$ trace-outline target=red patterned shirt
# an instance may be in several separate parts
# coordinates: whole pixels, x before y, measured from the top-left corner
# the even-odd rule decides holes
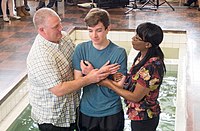
[[[128,110],[127,111],[128,116],[130,120],[145,120],[150,119],[154,117],[157,117],[160,113],[161,112],[159,103],[157,100],[159,93],[160,86],[162,82],[162,76],[160,76],[158,72],[159,72],[160,69],[163,69],[163,63],[159,58],[155,57],[154,57],[147,61],[144,66],[142,66],[138,72],[134,74],[133,75],[129,73],[129,77],[130,79],[129,83],[124,83],[127,84],[134,90],[136,84],[138,83],[144,87],[147,88],[151,89],[150,90],[149,94],[145,96],[144,97],[141,101],[137,102],[135,102],[127,101]],[[131,71],[134,66],[134,64],[131,69]]]

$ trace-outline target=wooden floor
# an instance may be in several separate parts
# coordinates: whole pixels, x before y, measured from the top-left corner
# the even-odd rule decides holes
[[[186,30],[188,35],[188,60],[187,71],[188,87],[196,89],[200,86],[200,81],[198,77],[200,73],[199,69],[200,65],[200,43],[200,12],[195,8],[189,8],[180,6],[176,3],[171,3],[175,9],[174,12],[166,3],[159,7],[157,11],[151,10],[134,10],[128,14],[123,13],[129,9],[127,7],[121,8],[105,9],[110,13],[112,20],[112,28],[119,29],[134,29],[139,24],[143,22],[149,21],[155,23],[159,25],[164,29],[182,30]],[[26,58],[36,35],[37,34],[33,26],[32,19],[36,7],[38,3],[34,1],[28,1],[31,8],[31,16],[23,18],[20,20],[14,20],[9,23],[3,22],[2,18],[0,18],[0,99],[21,80],[26,74]],[[64,5],[61,1],[57,4],[59,8],[54,8],[58,13],[61,17],[64,28],[64,30],[68,30],[74,26],[78,26],[85,27],[83,20],[89,9],[85,8],[80,8],[76,6],[70,6]],[[193,98],[189,95],[188,93],[188,100]],[[190,123],[188,127],[192,126]]]

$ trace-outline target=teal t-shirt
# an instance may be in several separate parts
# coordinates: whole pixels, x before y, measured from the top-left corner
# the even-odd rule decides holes
[[[102,117],[112,115],[117,113],[121,111],[122,110],[122,106],[120,96],[115,93],[115,92],[108,88],[103,86],[99,86],[96,84],[91,84],[83,88],[83,92],[80,104],[80,110],[83,114],[94,117]],[[73,67],[75,70],[79,70],[81,71],[80,65],[80,61],[82,60],[86,60],[90,62],[93,66],[94,68],[98,68],[99,69],[101,67],[109,60],[111,64],[116,63],[120,64],[121,66],[118,72],[120,72],[125,75],[126,75],[127,71],[127,56],[126,52],[124,48],[118,46],[110,41],[109,45],[104,49],[103,50],[99,50],[97,49],[93,46],[91,41],[87,41],[89,42],[84,42],[80,44],[78,44],[76,48],[74,53],[72,63],[73,61]]]

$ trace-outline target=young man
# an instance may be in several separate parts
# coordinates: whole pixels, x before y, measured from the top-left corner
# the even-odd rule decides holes
[[[119,73],[123,74],[122,79],[117,83],[123,85],[125,77],[127,70],[127,57],[126,53],[124,49],[114,44],[114,43],[107,39],[107,35],[110,30],[110,20],[108,12],[105,10],[97,8],[92,8],[84,19],[88,28],[91,41],[81,43],[76,47],[73,58],[73,64],[75,79],[81,78],[88,74],[81,70],[82,65],[83,66],[80,62],[84,61],[88,67],[91,66],[96,69],[99,69],[106,61],[110,61],[110,63],[118,63],[120,66]],[[93,131],[91,130],[98,131],[123,131],[124,125],[124,113],[123,111],[120,97],[113,91],[105,87],[98,85],[98,83],[87,85],[87,86],[83,88],[83,92],[80,105],[79,120],[79,126],[81,131]],[[107,78],[112,79],[112,75]]]
[[[105,79],[110,73],[110,69],[111,71],[113,66],[116,70],[119,68],[114,65],[104,65],[104,67],[100,69],[95,69],[90,72],[87,76],[74,80],[72,65],[72,55],[74,51],[74,45],[69,37],[66,32],[62,32],[63,26],[62,28],[61,20],[57,14],[51,9],[47,8],[43,8],[38,10],[35,14],[33,18],[33,22],[38,32],[32,47],[27,58],[27,64],[28,78],[30,86],[30,92],[29,90],[30,99],[30,103],[32,107],[31,116],[36,123],[38,123],[39,129],[42,131],[70,131],[75,129],[76,125],[76,109],[79,105],[79,90],[83,87],[93,83],[99,82],[100,80]]]

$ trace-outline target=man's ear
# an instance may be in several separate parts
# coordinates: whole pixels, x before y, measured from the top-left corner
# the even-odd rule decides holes
[[[111,30],[111,26],[110,24],[107,28],[108,32],[109,31]]]
[[[44,30],[44,28],[40,27],[38,29],[39,32],[43,32]]]
[[[45,29],[43,27],[39,27],[38,29],[38,33],[43,36],[44,35],[46,34]]]
[[[146,42],[146,46],[144,47],[148,48],[152,47],[152,44],[150,42]]]

